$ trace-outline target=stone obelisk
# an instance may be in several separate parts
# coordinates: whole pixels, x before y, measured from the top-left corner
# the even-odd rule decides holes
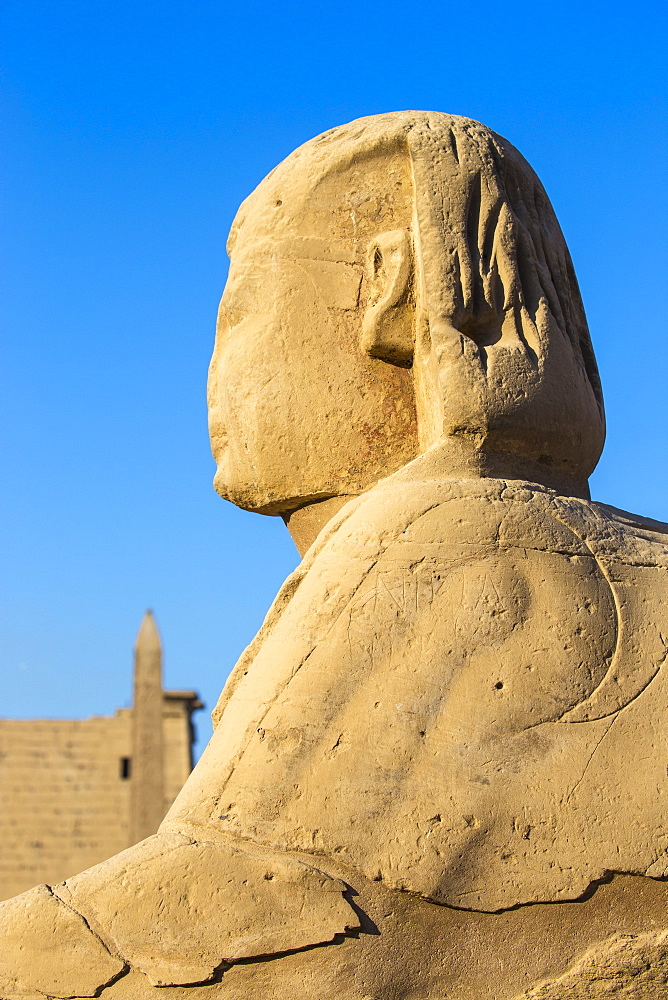
[[[135,646],[134,697],[132,716],[132,791],[131,830],[133,842],[137,842],[155,833],[164,815],[163,786],[163,728],[162,653],[158,631],[151,611],[147,611],[140,627]]]

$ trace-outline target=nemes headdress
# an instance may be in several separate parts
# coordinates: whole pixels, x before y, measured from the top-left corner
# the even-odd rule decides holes
[[[601,387],[579,289],[566,243],[544,188],[528,163],[510,143],[483,125],[470,119],[434,112],[406,111],[372,116],[333,129],[298,148],[264,180],[258,191],[307,171],[314,199],[322,179],[368,160],[403,151],[410,159],[413,183],[413,239],[416,262],[417,329],[414,368],[423,446],[428,447],[446,438],[461,437],[481,452],[513,454],[536,461],[584,482],[598,461],[606,432]],[[243,220],[254,194],[242,207],[232,230],[232,241]]]

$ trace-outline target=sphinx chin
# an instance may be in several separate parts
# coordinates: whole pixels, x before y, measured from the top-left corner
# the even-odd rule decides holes
[[[227,469],[219,467],[215,474],[213,482],[214,488],[221,498],[230,502],[241,509],[256,513],[277,516],[290,512],[308,501],[301,498],[286,498],[283,491],[265,486],[255,480],[245,479],[237,476],[231,477]]]

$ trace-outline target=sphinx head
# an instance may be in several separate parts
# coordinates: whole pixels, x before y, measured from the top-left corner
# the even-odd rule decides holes
[[[445,473],[530,478],[582,493],[601,452],[604,435],[603,408],[597,372],[579,292],[564,239],[543,188],[528,164],[512,146],[483,126],[468,119],[426,112],[398,112],[355,121],[309,141],[280,164],[241,206],[230,235],[231,270],[221,303],[209,381],[210,433],[217,466],[216,489],[243,508],[280,515],[318,500],[360,493],[430,449],[440,451]]]

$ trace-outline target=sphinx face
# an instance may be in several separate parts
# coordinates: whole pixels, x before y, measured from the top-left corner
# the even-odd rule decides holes
[[[219,494],[242,508],[279,515],[316,499],[360,493],[413,458],[418,450],[411,372],[367,356],[360,347],[360,325],[364,293],[363,268],[352,249],[334,248],[326,239],[300,232],[297,224],[242,230],[233,253],[229,277],[219,309],[215,346],[209,372],[208,396],[211,445],[217,468],[214,483]]]

